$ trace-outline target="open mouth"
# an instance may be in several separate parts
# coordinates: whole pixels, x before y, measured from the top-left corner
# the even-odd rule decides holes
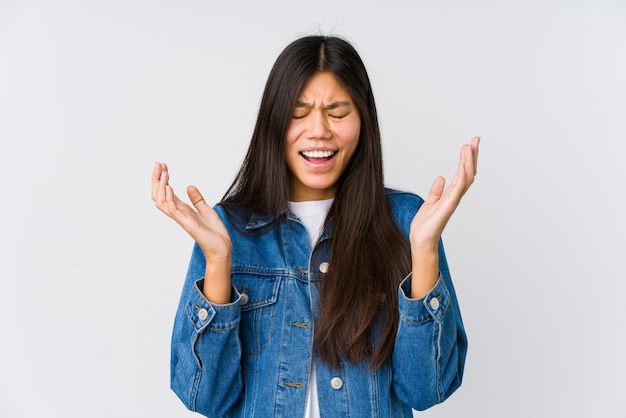
[[[312,161],[327,160],[331,159],[338,151],[333,151],[327,150],[321,151],[315,150],[313,151],[303,151],[299,153],[302,157],[308,161]]]

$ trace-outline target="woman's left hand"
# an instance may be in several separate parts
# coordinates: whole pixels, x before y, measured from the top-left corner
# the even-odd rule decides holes
[[[475,136],[470,144],[466,144],[461,148],[460,159],[457,171],[449,186],[444,189],[445,181],[444,177],[438,177],[432,185],[428,196],[414,217],[410,227],[410,239],[412,253],[429,253],[436,252],[441,235],[447,223],[459,204],[461,199],[473,182],[477,171],[477,163],[480,138]]]

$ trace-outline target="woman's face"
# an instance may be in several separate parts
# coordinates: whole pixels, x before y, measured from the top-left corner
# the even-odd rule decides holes
[[[358,144],[360,129],[360,115],[349,94],[330,72],[319,72],[311,77],[300,92],[293,112],[293,116],[286,137],[286,162],[290,170],[290,200],[295,201],[320,200],[335,197],[336,183],[346,168]]]

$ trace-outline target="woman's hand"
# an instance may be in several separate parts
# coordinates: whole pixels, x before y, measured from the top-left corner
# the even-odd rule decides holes
[[[473,182],[477,171],[477,163],[480,138],[475,136],[470,144],[466,144],[461,148],[460,159],[457,171],[449,186],[445,188],[445,179],[439,176],[433,183],[428,196],[416,214],[412,221],[410,229],[410,238],[413,270],[412,291],[412,297],[421,297],[431,289],[435,282],[438,274],[438,246],[440,238],[445,227],[463,197]]]
[[[227,229],[215,211],[205,202],[203,197],[195,186],[188,186],[187,193],[193,207],[180,200],[174,193],[172,188],[169,184],[169,175],[166,163],[155,163],[152,179],[152,199],[156,204],[157,208],[175,221],[189,233],[203,251],[207,263],[203,294],[211,301],[217,303],[230,303],[230,275],[232,255],[232,244]]]

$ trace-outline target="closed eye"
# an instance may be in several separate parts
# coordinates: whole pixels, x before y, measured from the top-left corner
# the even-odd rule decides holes
[[[306,117],[310,114],[310,110],[301,108],[295,110],[293,115],[292,116],[293,119],[302,119]]]

